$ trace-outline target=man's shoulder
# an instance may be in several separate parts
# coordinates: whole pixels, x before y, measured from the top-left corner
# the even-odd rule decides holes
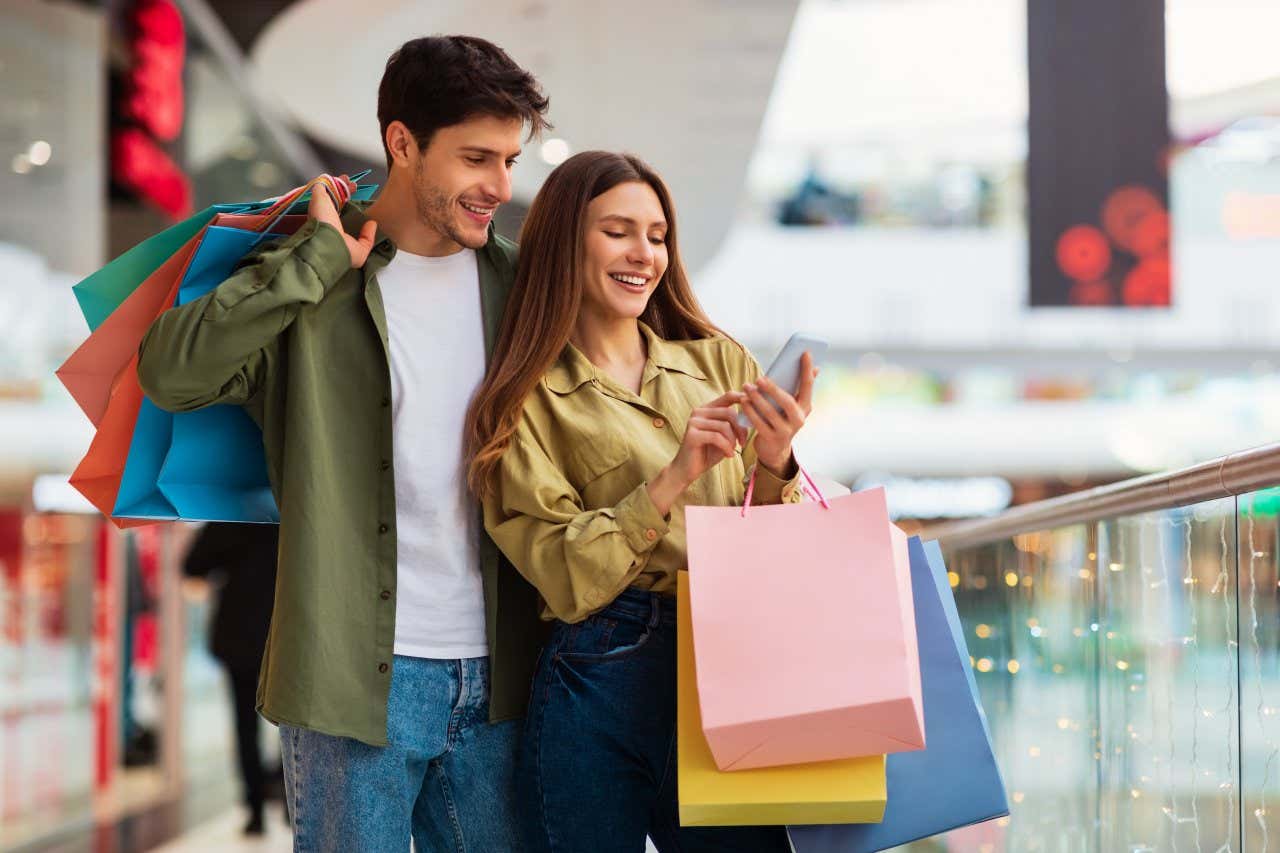
[[[518,261],[519,246],[516,242],[494,231],[487,247],[501,258],[513,271]]]

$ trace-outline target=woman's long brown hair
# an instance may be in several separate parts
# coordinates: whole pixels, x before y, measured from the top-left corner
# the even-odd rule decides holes
[[[667,222],[668,265],[640,318],[664,339],[699,339],[724,335],[709,319],[695,298],[679,255],[675,214],[670,194],[658,173],[634,155],[589,150],[569,158],[549,175],[530,207],[521,232],[521,251],[513,289],[506,307],[492,361],[467,413],[465,443],[469,487],[481,498],[489,493],[497,467],[516,429],[526,399],[569,342],[582,301],[581,269],[585,243],[586,210],[593,199],[624,182],[642,182],[654,189]]]

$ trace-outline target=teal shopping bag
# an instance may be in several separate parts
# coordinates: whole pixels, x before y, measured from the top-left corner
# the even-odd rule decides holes
[[[147,239],[125,252],[74,286],[73,291],[91,331],[96,330],[109,315],[149,276],[220,213],[251,213],[269,208],[275,200],[252,202],[215,204]],[[351,198],[362,201],[371,199],[377,188],[377,184],[359,187]],[[291,207],[289,212],[304,213],[311,195],[306,194]],[[358,181],[367,171],[351,178]]]

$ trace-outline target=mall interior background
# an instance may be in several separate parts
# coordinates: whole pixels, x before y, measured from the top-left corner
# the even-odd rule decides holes
[[[320,171],[383,170],[373,104],[383,61],[407,37],[438,31],[489,36],[540,77],[552,97],[554,132],[528,145],[501,228],[516,235],[523,207],[551,168],[575,150],[606,148],[636,151],[664,173],[675,195],[695,288],[711,316],[765,360],[797,329],[833,344],[799,453],[813,470],[854,487],[885,484],[894,515],[909,533],[1274,442],[1280,420],[1280,4],[1263,0],[1139,0],[1162,15],[1163,33],[1132,48],[1164,54],[1169,305],[1081,288],[1062,305],[1034,305],[1031,210],[1056,202],[1028,181],[1035,73],[1071,76],[1088,55],[1038,63],[1034,0],[563,0],[366,0],[358,9],[338,0],[6,1],[0,9],[0,577],[0,849],[47,849],[161,804],[184,825],[229,808],[236,798],[225,685],[203,646],[209,593],[184,587],[177,565],[192,531],[179,523],[120,532],[94,514],[67,483],[92,428],[52,373],[87,334],[70,285],[188,209],[276,195]],[[951,578],[1013,805],[1010,819],[917,845],[918,850],[1265,850],[1280,843],[1280,636],[1276,543],[1280,494],[1267,491],[1024,534],[950,550]],[[1085,134],[1076,162],[1109,164],[1109,137]],[[153,6],[172,10],[179,27],[147,31],[136,23]],[[1108,29],[1106,4],[1082,1],[1085,28]],[[138,104],[129,93],[149,84],[165,96]],[[139,825],[136,850],[164,832]]]

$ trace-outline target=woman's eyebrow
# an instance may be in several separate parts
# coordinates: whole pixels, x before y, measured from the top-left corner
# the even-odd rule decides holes
[[[614,220],[631,225],[635,225],[637,221],[632,218],[619,214],[608,214],[600,217],[600,221],[609,220]],[[663,220],[656,220],[648,227],[666,227],[667,223]]]

